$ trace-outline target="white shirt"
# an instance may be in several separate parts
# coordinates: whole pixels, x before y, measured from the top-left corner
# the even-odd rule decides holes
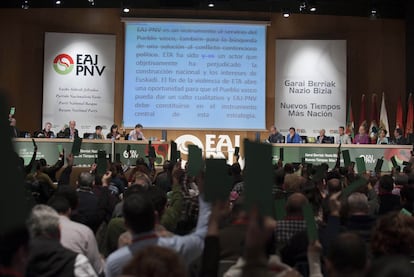
[[[90,228],[85,225],[72,221],[67,217],[63,215],[59,215],[60,219],[61,233],[61,237],[60,241],[63,246],[77,253],[85,255],[88,259],[90,263],[98,274],[99,274],[103,271],[104,263],[99,252],[95,236]]]
[[[138,132],[134,129],[129,133],[128,140],[137,140],[139,139],[146,140],[146,139],[143,133],[142,132]]]
[[[195,231],[187,235],[183,236],[176,235],[169,237],[148,237],[155,232],[146,233],[133,236],[135,240],[140,238],[142,238],[129,246],[125,246],[119,249],[108,256],[105,269],[105,277],[112,277],[119,276],[122,272],[123,267],[133,258],[134,254],[146,246],[153,245],[157,245],[175,250],[183,259],[188,265],[202,255],[204,247],[204,241],[207,231],[207,227],[211,209],[211,205],[203,200],[203,196],[199,195],[199,205],[200,205],[197,224]],[[146,237],[148,239],[142,239]]]

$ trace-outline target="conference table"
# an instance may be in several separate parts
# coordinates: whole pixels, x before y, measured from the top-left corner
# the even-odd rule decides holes
[[[142,157],[148,163],[147,155],[149,147],[148,142],[142,141],[116,140],[101,140],[83,139],[81,145],[80,154],[75,156],[74,163],[76,167],[90,167],[97,159],[99,150],[105,150],[108,160],[115,161],[119,161],[124,164],[131,165],[135,165],[137,158]],[[296,144],[276,143],[272,145],[273,163],[277,163],[282,151],[284,163],[310,163],[315,165],[323,163],[327,163],[331,169],[336,164],[338,145],[334,144],[316,144],[312,143]],[[383,163],[381,171],[386,172],[391,170],[393,166],[391,159],[393,156],[399,165],[409,161],[411,156],[412,145],[345,144],[341,146],[341,150],[349,150],[351,160],[354,161],[358,157],[364,157],[367,170],[374,170],[378,159],[383,158]],[[34,140],[38,148],[36,159],[45,158],[48,164],[52,164],[56,162],[59,156],[59,147],[63,148],[66,153],[70,153],[73,145],[73,140],[69,139],[58,139],[36,138]],[[33,154],[34,146],[31,138],[15,138],[13,142],[16,153],[28,164]],[[162,141],[151,141],[156,153],[155,166],[161,166],[170,156],[170,143]],[[130,150],[129,158],[127,150],[129,144]],[[341,167],[344,163],[341,155]]]
[[[74,156],[74,165],[78,167],[89,167],[94,163],[98,157],[98,151],[103,149],[106,153],[106,157],[111,161],[118,161],[124,164],[135,165],[136,160],[141,157],[148,163],[148,152],[149,146],[148,142],[142,141],[118,140],[104,140],[82,139],[79,155]],[[67,155],[72,151],[73,140],[57,138],[52,139],[44,138],[33,138],[38,148],[36,159],[44,158],[48,164],[54,164],[59,157],[59,152],[62,147]],[[24,159],[26,166],[32,157],[34,149],[34,145],[31,138],[16,138],[12,141],[17,154]],[[162,165],[167,158],[168,160],[170,147],[169,142],[159,141],[152,141],[151,143],[155,150],[156,155],[155,162],[156,166]],[[129,144],[130,152],[129,156],[127,151]]]
[[[284,163],[303,163],[301,162],[316,164],[327,163],[331,169],[334,167],[337,159],[338,145],[336,144],[320,144],[310,143],[298,144],[277,143],[272,144],[273,158],[273,163],[277,163],[282,153]],[[355,161],[355,158],[360,157],[364,157],[367,171],[374,171],[378,159],[383,159],[382,172],[386,172],[391,170],[393,166],[391,159],[393,156],[402,169],[403,162],[407,162],[410,160],[411,156],[412,145],[392,145],[370,144],[343,144],[340,151],[349,150],[351,161]],[[341,166],[344,166],[344,161],[341,154]]]

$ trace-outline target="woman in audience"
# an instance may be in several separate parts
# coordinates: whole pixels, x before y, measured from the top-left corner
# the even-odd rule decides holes
[[[404,255],[410,257],[414,256],[414,218],[397,211],[393,212],[390,212],[379,218],[374,228],[371,243],[371,248],[373,256],[376,258],[386,255]]]

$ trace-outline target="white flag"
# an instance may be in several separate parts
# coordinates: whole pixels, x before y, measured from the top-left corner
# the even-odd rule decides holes
[[[387,112],[385,104],[384,93],[382,95],[382,100],[380,110],[380,126],[379,124],[380,129],[383,129],[387,131],[387,133],[386,137],[389,137],[389,126]]]

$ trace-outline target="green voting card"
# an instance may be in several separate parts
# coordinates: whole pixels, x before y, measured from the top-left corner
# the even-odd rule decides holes
[[[285,218],[286,214],[286,199],[284,198],[279,198],[281,199],[276,199],[274,203],[275,207],[275,219],[277,220],[281,220]]]
[[[351,165],[350,153],[349,150],[343,150],[342,153],[343,158],[344,162],[344,166],[347,167],[350,165]]]
[[[73,141],[71,152],[74,156],[78,156],[80,153],[81,146],[82,142],[82,138],[78,137],[75,137]]]
[[[400,213],[408,216],[412,216],[412,213],[407,210],[404,208],[403,207],[400,211]]]
[[[367,180],[365,178],[361,177],[359,177],[349,185],[343,189],[341,193],[341,197],[347,198],[350,194],[356,191],[361,187],[367,184]]]
[[[393,156],[392,158],[391,156],[391,161],[393,165],[394,168],[397,168],[399,166],[396,160],[395,156]]]
[[[307,203],[302,207],[304,219],[306,223],[307,229],[307,231],[308,241],[311,242],[318,240],[318,236],[317,225],[314,217],[314,213],[311,204]]]
[[[214,202],[217,200],[228,200],[230,192],[232,188],[232,179],[228,172],[226,160],[222,159],[206,159],[205,162],[206,169],[205,174],[205,183],[204,188],[205,194],[205,200],[208,202]]]
[[[188,175],[191,176],[197,176],[202,168],[203,162],[202,155],[202,151],[198,146],[194,145],[189,145],[188,148],[189,153],[188,156]]]
[[[362,174],[366,172],[366,166],[365,162],[364,157],[358,157],[355,159],[357,168],[358,174]]]
[[[245,165],[244,173],[245,181],[245,192],[244,190],[246,208],[249,210],[257,208],[260,214],[263,215],[273,216],[273,203],[274,201],[272,195],[273,176],[272,153],[272,145],[258,142],[250,142],[247,138],[244,141]]]
[[[59,154],[59,155],[63,154],[63,146],[60,144],[57,145],[57,146]]]
[[[98,175],[104,175],[107,169],[107,165],[106,152],[105,150],[98,150],[97,167],[97,169],[96,170]]]
[[[377,160],[374,171],[377,173],[381,172],[383,163],[383,158],[379,158],[381,159],[377,159]]]
[[[170,145],[170,160],[173,165],[176,164],[176,163],[178,159],[177,150],[177,143],[176,145],[175,141],[171,140]]]

